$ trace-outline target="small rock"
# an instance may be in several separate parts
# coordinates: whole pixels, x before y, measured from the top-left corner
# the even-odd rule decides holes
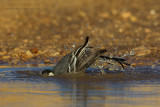
[[[32,52],[29,50],[27,50],[26,53],[27,56],[32,57],[34,56]]]
[[[67,17],[66,18],[67,21],[72,21],[72,17],[69,16]]]
[[[5,59],[8,59],[12,56],[6,55],[2,57]]]
[[[132,22],[136,22],[137,20],[137,18],[135,16],[131,16],[130,19]]]
[[[30,49],[30,52],[34,53],[32,54],[37,54],[38,52],[38,48],[34,48]]]
[[[7,54],[7,51],[0,51],[0,55],[3,55]]]
[[[121,33],[124,31],[121,27],[119,30],[120,34]]]
[[[61,53],[58,52],[56,52],[51,55],[53,56],[57,56]]]
[[[148,28],[146,28],[144,29],[145,33],[150,33],[152,31]]]
[[[80,11],[79,14],[80,16],[85,17],[86,17],[86,13],[82,11]]]
[[[36,36],[36,39],[40,40],[41,38],[41,36]]]
[[[112,15],[115,15],[113,16],[117,15],[118,11],[114,9],[112,11]]]
[[[109,14],[107,13],[101,13],[98,15],[102,18],[108,18],[109,16]]]
[[[28,39],[24,39],[23,41],[24,43],[28,43],[29,40]]]
[[[156,14],[156,10],[152,9],[151,8],[150,13],[151,15],[155,15]]]
[[[45,61],[44,59],[44,63],[50,63],[50,60],[46,59]]]
[[[15,49],[14,47],[14,52],[19,52],[20,48],[16,47]]]
[[[121,14],[122,18],[126,19],[132,16],[131,12],[129,12],[125,11],[127,12],[122,12]]]

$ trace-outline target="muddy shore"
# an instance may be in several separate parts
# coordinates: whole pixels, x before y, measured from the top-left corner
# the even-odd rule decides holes
[[[94,47],[101,48],[106,48],[109,52],[105,54],[109,56],[111,55],[119,57],[134,50],[135,54],[129,58],[128,59],[133,65],[146,64],[160,63],[160,29],[160,5],[159,7],[160,1],[158,0],[111,0],[98,0],[100,1],[92,0],[78,0],[74,1],[70,0],[61,0],[57,1],[55,0],[51,1],[47,0],[44,1],[40,0],[36,2],[32,0],[29,1],[23,0],[20,2],[2,2],[0,6],[0,65],[12,65],[25,64],[29,63],[35,65],[40,63],[51,64],[55,63],[64,55],[70,52],[76,47],[82,44],[86,36],[90,36],[90,45]],[[27,7],[24,3],[31,3]]]

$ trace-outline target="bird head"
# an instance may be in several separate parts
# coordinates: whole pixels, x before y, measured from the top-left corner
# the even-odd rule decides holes
[[[42,75],[53,76],[55,76],[55,73],[50,69],[44,69],[46,70],[42,71]]]

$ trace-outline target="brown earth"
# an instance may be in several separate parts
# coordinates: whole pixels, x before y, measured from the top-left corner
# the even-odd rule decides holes
[[[102,48],[106,48],[108,51],[107,55],[113,54],[115,56],[121,56],[126,53],[131,51],[135,51],[135,55],[129,58],[129,61],[135,62],[135,65],[140,64],[146,64],[146,60],[149,64],[155,62],[155,61],[159,63],[160,55],[160,20],[160,1],[158,0],[91,0],[51,0],[40,0],[36,1],[32,0],[13,0],[10,1],[4,0],[0,2],[0,64],[9,63],[10,65],[32,61],[30,62],[38,63],[42,62],[47,63],[51,63],[55,62],[64,55],[70,52],[74,47],[82,44],[85,36],[90,36],[90,44],[95,47]]]

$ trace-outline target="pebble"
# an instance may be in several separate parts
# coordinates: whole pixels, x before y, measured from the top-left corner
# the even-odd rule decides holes
[[[127,11],[126,12],[122,12],[121,14],[122,18],[127,19],[127,18],[131,17],[131,12]]]
[[[50,60],[46,59],[45,61],[44,59],[44,63],[50,63]]]
[[[102,18],[108,18],[109,16],[109,14],[107,13],[101,13],[98,15]]]
[[[145,7],[140,7],[143,5],[137,0],[123,0],[123,2],[120,0],[113,0],[112,2],[104,0],[95,1],[91,0],[74,1],[74,2],[70,0],[66,2],[62,0],[58,3],[54,0],[47,3],[40,2],[45,9],[39,11],[35,10],[30,16],[30,12],[26,12],[26,9],[22,9],[20,13],[19,9],[15,9],[13,15],[13,10],[9,9],[5,12],[2,8],[1,17],[1,25],[0,30],[1,34],[0,45],[0,56],[1,60],[8,62],[15,58],[25,61],[30,61],[39,59],[44,60],[48,58],[60,58],[64,55],[69,54],[72,44],[75,42],[78,46],[82,44],[85,39],[81,40],[81,37],[85,38],[86,36],[90,36],[90,41],[91,46],[96,47],[100,46],[101,49],[103,46],[108,50],[107,55],[113,54],[114,48],[118,47],[117,53],[124,52],[133,50],[132,48],[136,50],[135,55],[137,60],[139,58],[136,56],[151,56],[155,55],[154,60],[160,57],[159,51],[160,35],[159,27],[160,25],[159,16],[160,18],[159,9],[160,11],[160,6],[158,6],[158,0],[147,0],[150,2],[142,2]],[[56,4],[56,8],[53,8],[52,4]],[[157,47],[157,49],[152,49],[149,47]],[[67,47],[67,49],[64,49],[64,43]],[[113,52],[108,53],[110,49]],[[143,44],[146,46],[141,46]],[[134,57],[130,57],[131,59]]]
[[[32,57],[34,56],[32,52],[29,50],[27,50],[26,53],[27,56]]]
[[[38,52],[38,48],[34,48],[30,49],[30,52],[34,53],[32,54],[37,54]]]

